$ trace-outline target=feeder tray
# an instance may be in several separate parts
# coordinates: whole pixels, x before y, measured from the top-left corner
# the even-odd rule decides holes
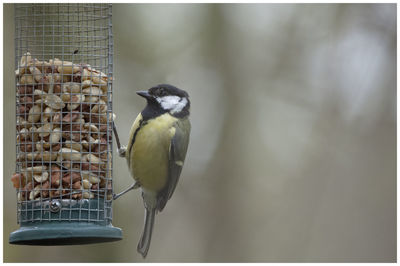
[[[104,200],[95,199],[70,202],[70,200],[53,200],[42,203],[38,202],[29,202],[24,210],[21,214],[21,219],[29,222],[22,222],[19,230],[11,233],[9,241],[11,244],[32,245],[65,245],[86,244],[117,241],[122,239],[122,233],[121,229],[113,227],[111,223],[107,223],[102,211],[111,212],[111,207],[104,207]],[[79,220],[87,220],[90,222],[79,222]]]

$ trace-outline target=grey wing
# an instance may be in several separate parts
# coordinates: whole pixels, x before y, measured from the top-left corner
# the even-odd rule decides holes
[[[179,179],[185,159],[188,146],[191,126],[189,121],[187,117],[186,119],[179,120],[174,124],[175,129],[175,133],[171,140],[169,151],[169,171],[167,185],[160,195],[158,203],[158,208],[160,211],[165,207],[166,203],[171,197],[175,189]]]

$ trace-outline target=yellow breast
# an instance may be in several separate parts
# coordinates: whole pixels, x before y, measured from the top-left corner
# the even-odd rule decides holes
[[[132,166],[131,173],[135,180],[139,181],[142,187],[154,191],[159,191],[163,189],[167,181],[168,174],[169,149],[171,138],[174,132],[173,124],[178,120],[169,114],[165,114],[150,120],[138,131],[129,157],[133,161]]]

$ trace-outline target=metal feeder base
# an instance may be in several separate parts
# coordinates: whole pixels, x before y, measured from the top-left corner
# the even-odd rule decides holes
[[[113,225],[105,226],[87,223],[73,222],[61,222],[57,223],[51,222],[53,223],[40,223],[29,226],[23,226],[18,230],[11,233],[9,239],[9,244],[30,245],[65,245],[88,244],[96,243],[117,241],[122,239],[122,232],[120,228],[113,227]]]

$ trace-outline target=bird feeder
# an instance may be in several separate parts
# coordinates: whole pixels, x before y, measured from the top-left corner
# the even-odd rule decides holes
[[[114,116],[112,109],[113,46],[112,25],[112,4],[15,4],[16,120],[16,169],[11,179],[17,191],[17,221],[21,227],[9,236],[10,244],[49,245],[82,244],[114,241],[122,239],[122,230],[112,226],[112,129]]]

